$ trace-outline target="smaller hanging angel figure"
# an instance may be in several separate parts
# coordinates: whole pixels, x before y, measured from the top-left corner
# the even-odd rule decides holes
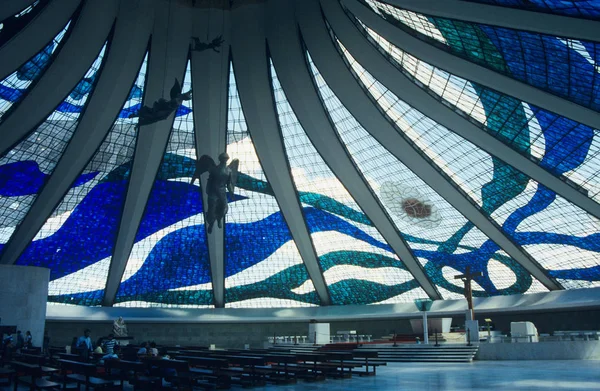
[[[186,100],[190,100],[192,91],[191,90],[185,93],[181,92],[182,88],[178,80],[176,79],[170,91],[170,101],[162,98],[154,102],[153,107],[144,106],[136,113],[129,114],[129,118],[139,117],[138,125],[141,126],[151,124],[166,119],[173,112],[178,109],[181,104]]]
[[[211,42],[207,43],[203,42],[197,37],[192,37],[194,44],[191,49],[193,51],[199,51],[199,52],[211,49],[216,53],[220,53],[219,49],[224,42],[222,35],[215,37]]]
[[[192,177],[191,183],[193,184],[197,178],[200,183],[200,176],[207,171],[209,174],[206,191],[208,202],[206,214],[207,232],[212,233],[213,227],[216,220],[219,228],[222,228],[228,208],[227,191],[229,191],[232,201],[237,178],[239,164],[239,160],[234,158],[228,166],[229,155],[226,153],[222,153],[218,156],[219,164],[217,165],[211,157],[207,155],[202,155],[197,162],[195,171]]]

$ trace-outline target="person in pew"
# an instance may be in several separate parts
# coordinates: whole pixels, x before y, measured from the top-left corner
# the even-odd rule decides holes
[[[100,363],[103,364],[105,360],[119,359],[120,347],[118,344],[116,345],[114,345],[110,352],[106,354],[101,358]]]
[[[25,339],[24,344],[24,348],[26,349],[30,349],[33,347],[32,342],[32,336],[30,331],[26,331]]]
[[[11,361],[15,350],[15,346],[13,338],[10,334],[3,340],[3,349],[4,347],[2,358],[2,362],[6,363]]]
[[[155,342],[151,342],[150,345],[150,353],[153,357],[157,357],[159,353],[158,348],[157,350],[156,344]]]
[[[146,341],[138,351],[137,354],[139,356],[145,356],[149,354],[149,343],[147,342]]]
[[[43,355],[47,356],[51,355],[49,354],[50,338],[47,330],[45,330],[44,333],[42,349],[43,351]]]
[[[84,335],[79,337],[77,341],[76,348],[79,355],[84,362],[89,361],[89,354],[93,349],[92,342],[90,337],[91,331],[90,329],[84,329]]]
[[[19,354],[22,348],[23,348],[25,343],[24,338],[22,334],[21,330],[17,330],[16,346],[15,346],[17,354],[18,352]]]
[[[177,371],[173,368],[163,368],[162,371],[163,371],[162,376],[166,378],[171,377],[176,377],[177,375]],[[162,357],[162,360],[170,360],[170,356],[168,355],[166,355]]]
[[[103,346],[105,353],[109,354],[113,354],[114,352],[115,347],[119,345],[117,340],[115,338],[113,333],[111,333],[110,335],[109,333],[107,340],[103,341]]]
[[[73,337],[70,347],[71,348],[70,353],[75,354],[77,354],[77,349],[78,337]]]

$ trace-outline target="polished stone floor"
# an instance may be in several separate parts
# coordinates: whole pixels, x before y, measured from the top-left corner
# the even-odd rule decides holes
[[[336,391],[359,390],[365,391],[380,390],[480,390],[493,391],[508,390],[513,391],[536,390],[556,391],[569,390],[600,390],[600,361],[476,361],[472,363],[449,364],[441,363],[391,363],[386,367],[380,367],[376,377],[355,377],[351,379],[337,380],[333,379],[314,383],[300,382],[294,385],[280,386],[268,385],[254,390],[288,391],[295,390],[319,390]]]
[[[557,391],[569,390],[573,391],[600,390],[600,361],[476,361],[472,363],[449,364],[437,363],[391,363],[386,367],[380,367],[376,377],[356,377],[342,380],[330,379],[320,382],[308,383],[301,381],[294,385],[270,385],[252,388],[252,390],[285,391],[300,390],[304,391],[315,390],[340,391],[359,390],[363,391],[404,390],[416,391],[435,390],[458,390],[462,391],[473,390],[499,391],[503,390],[518,391],[534,390]],[[0,391],[12,391],[12,387],[0,387]],[[17,391],[28,391],[28,389],[20,386]],[[132,391],[133,387],[125,387],[127,391]],[[234,386],[231,390],[243,390]]]

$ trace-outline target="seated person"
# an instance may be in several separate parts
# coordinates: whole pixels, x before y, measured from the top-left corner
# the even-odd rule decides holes
[[[150,352],[153,357],[157,357],[159,353],[155,342],[151,342],[150,345]]]
[[[107,339],[103,342],[104,351],[109,354],[113,353],[115,347],[118,346],[118,342],[115,338],[113,333],[109,334]]]
[[[119,345],[115,345],[111,353],[108,353],[102,357],[101,361],[115,359],[119,359],[120,347]]]
[[[144,355],[144,356],[149,354],[149,343],[147,342],[145,342],[139,350],[138,349],[137,355],[140,356]]]

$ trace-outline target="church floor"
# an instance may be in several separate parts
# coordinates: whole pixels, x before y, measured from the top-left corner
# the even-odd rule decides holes
[[[293,385],[272,385],[251,388],[252,390],[291,391],[325,390],[329,391],[368,390],[421,390],[481,390],[492,391],[508,390],[512,391],[539,390],[553,391],[572,390],[600,390],[600,361],[572,361],[476,361],[472,363],[449,364],[441,363],[391,363],[386,367],[380,367],[376,377],[355,377],[343,380],[329,379],[320,382],[308,383],[301,381]],[[12,387],[0,387],[0,391],[12,391]],[[18,391],[29,391],[24,387],[19,387]],[[243,390],[239,387],[232,387],[232,390]],[[126,387],[125,390],[132,391],[133,387]]]
[[[301,381],[294,385],[280,386],[269,385],[252,389],[254,390],[279,390],[283,391],[310,390],[344,391],[351,390],[412,390],[482,390],[491,391],[508,390],[512,391],[537,390],[555,391],[568,390],[600,390],[600,361],[476,361],[472,363],[449,364],[443,363],[389,363],[387,367],[380,367],[375,377],[356,377],[342,380],[330,379],[321,382],[307,383]]]

